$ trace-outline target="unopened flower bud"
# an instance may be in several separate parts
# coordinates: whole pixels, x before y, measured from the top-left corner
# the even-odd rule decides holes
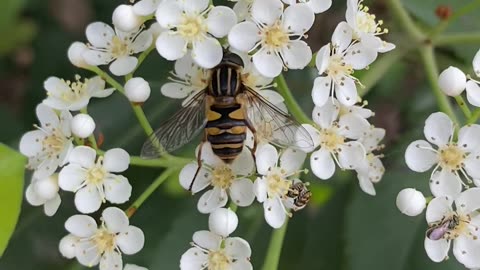
[[[76,247],[75,247],[78,241],[78,239],[74,236],[70,234],[62,238],[59,244],[59,250],[62,255],[63,256],[68,259],[72,259],[75,258],[75,251]]]
[[[209,227],[210,231],[221,236],[226,237],[232,233],[237,228],[238,224],[238,218],[236,214],[232,210],[224,208],[219,208],[211,213],[209,217]]]
[[[147,81],[140,77],[136,77],[129,80],[128,81],[125,85],[125,93],[128,98],[131,102],[141,103],[146,101],[149,97],[151,92],[151,89]]]
[[[400,191],[398,195],[396,200],[396,204],[399,210],[404,214],[410,216],[416,216],[422,213],[426,206],[426,200],[422,193],[412,188],[407,188]]]
[[[35,182],[35,190],[37,194],[45,200],[50,200],[54,198],[57,194],[59,190],[58,181],[58,173],[43,179],[41,179]]]
[[[439,75],[438,82],[441,89],[446,95],[453,96],[458,96],[464,91],[466,87],[466,83],[467,79],[465,74],[459,69],[455,67],[450,66],[450,67],[446,69]]]
[[[91,65],[87,64],[82,55],[88,50],[88,48],[84,43],[80,42],[75,42],[70,45],[70,46],[68,50],[68,57],[71,63],[75,66],[80,68],[84,68],[89,66]]]
[[[82,113],[74,116],[72,120],[71,127],[72,133],[76,136],[80,138],[86,138],[90,136],[93,132],[95,128],[95,123],[92,117],[87,114],[82,114]]]
[[[133,7],[129,5],[119,5],[114,11],[112,17],[113,24],[120,30],[124,32],[130,32],[134,31],[140,27],[142,25],[143,21],[142,17],[138,16],[133,10]]]

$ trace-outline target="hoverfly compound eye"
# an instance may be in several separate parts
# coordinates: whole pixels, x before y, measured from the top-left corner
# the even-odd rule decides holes
[[[222,62],[226,64],[233,64],[239,66],[244,67],[244,63],[241,57],[237,54],[227,51],[226,52],[225,50],[224,55]]]

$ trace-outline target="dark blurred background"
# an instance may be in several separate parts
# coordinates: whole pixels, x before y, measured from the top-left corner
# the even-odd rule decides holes
[[[398,57],[380,70],[374,68],[356,75],[369,81],[367,85],[369,105],[376,113],[372,123],[387,130],[384,162],[388,170],[381,183],[377,185],[377,197],[371,197],[360,190],[354,174],[338,172],[330,181],[320,181],[310,174],[303,178],[311,183],[314,197],[310,206],[294,216],[289,225],[279,268],[283,270],[300,269],[397,270],[462,269],[453,259],[441,264],[434,264],[426,257],[423,245],[426,224],[422,216],[411,218],[402,216],[395,207],[395,196],[403,187],[416,187],[428,195],[428,175],[410,173],[403,162],[403,153],[409,142],[420,137],[424,119],[438,109],[415,50],[407,52],[411,44],[399,25],[392,20],[387,1],[366,1],[378,18],[383,18],[390,32],[386,39],[397,44]],[[75,74],[89,74],[70,65],[66,53],[72,41],[85,41],[84,30],[88,23],[95,21],[111,22],[111,14],[116,6],[128,0],[3,0],[0,12],[0,112],[1,118],[0,141],[17,149],[19,138],[37,122],[33,108],[46,96],[42,81],[52,75],[72,80]],[[181,189],[176,176],[168,180],[136,213],[131,222],[144,230],[146,237],[146,247],[136,256],[124,256],[124,262],[134,263],[154,269],[178,269],[180,255],[188,249],[193,232],[207,228],[207,216],[198,214],[196,208],[198,196],[192,197]],[[75,262],[62,259],[58,251],[58,242],[66,233],[62,223],[75,212],[71,193],[62,193],[62,206],[52,219],[45,216],[42,209],[24,203],[18,226],[0,263],[0,270],[20,269],[29,270],[84,269]],[[145,137],[134,117],[127,101],[121,95],[115,94],[107,99],[93,100],[88,108],[97,123],[97,137],[101,132],[105,138],[103,149],[122,147],[136,155]],[[152,83],[152,96],[145,105],[145,111],[154,127],[178,107],[179,103],[162,97],[159,90],[172,66],[153,52],[138,73]],[[234,235],[243,237],[250,242],[253,251],[252,260],[255,269],[261,269],[271,231],[264,221],[262,207],[256,204],[248,209],[239,209],[240,225]],[[328,42],[335,26],[344,18],[346,3],[342,0],[334,0],[333,8],[317,17],[316,24],[309,34],[309,42],[314,52]],[[469,2],[465,0],[438,1],[432,0],[403,0],[404,4],[425,30],[440,22],[434,11],[440,4],[455,9]],[[441,69],[455,65],[471,73],[471,61],[479,45],[459,45],[437,49],[437,58]],[[303,71],[289,71],[286,78],[305,111],[309,113],[313,107],[310,95],[313,79],[317,75],[314,67]],[[131,168],[126,175],[134,187],[133,200],[162,171],[153,169]],[[480,18],[473,12],[447,28],[451,32],[479,31]],[[179,155],[192,156],[194,144],[181,150]],[[31,180],[27,174],[26,184]]]

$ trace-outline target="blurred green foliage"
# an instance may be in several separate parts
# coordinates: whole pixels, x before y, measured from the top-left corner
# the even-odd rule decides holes
[[[302,269],[384,270],[437,269],[461,269],[460,265],[453,260],[440,264],[433,263],[427,258],[423,249],[423,241],[426,224],[422,217],[409,218],[401,215],[395,207],[395,196],[403,187],[420,187],[424,194],[429,194],[427,183],[428,175],[411,174],[404,164],[403,154],[407,144],[412,140],[420,137],[424,119],[437,108],[416,53],[408,53],[401,59],[382,67],[382,73],[366,97],[370,106],[377,114],[374,121],[376,125],[387,129],[385,161],[388,172],[377,186],[377,197],[371,197],[361,192],[354,174],[340,173],[329,181],[321,181],[309,174],[304,178],[311,183],[314,196],[312,206],[296,214],[289,225],[280,264],[281,270]],[[84,40],[84,32],[68,30],[58,13],[72,14],[67,7],[73,3],[84,3],[93,15],[90,19],[111,22],[111,13],[116,5],[128,1],[58,0],[41,1],[27,0],[5,0],[0,11],[0,32],[3,38],[0,44],[0,81],[7,85],[20,81],[20,87],[6,88],[0,91],[0,112],[4,128],[0,129],[0,140],[17,149],[19,137],[36,123],[34,108],[44,98],[43,81],[51,75],[71,79],[77,73],[85,75],[84,71],[73,69],[65,55],[69,44],[76,40]],[[156,269],[178,269],[180,255],[188,249],[192,234],[198,230],[207,229],[207,217],[198,213],[196,207],[197,196],[192,197],[180,188],[176,177],[171,177],[136,213],[131,222],[145,230],[146,245],[143,251],[134,256],[125,256],[123,260]],[[61,258],[57,247],[59,241],[66,233],[62,223],[75,212],[72,193],[62,193],[62,204],[57,214],[51,218],[44,216],[43,209],[31,207],[24,201],[19,223],[0,264],[0,269],[45,270],[84,269],[74,262]],[[107,99],[93,100],[89,109],[97,123],[97,128],[105,137],[104,149],[123,147],[133,154],[137,155],[145,137],[127,102],[121,95],[115,94]],[[163,98],[158,89],[165,80],[172,65],[153,53],[138,73],[153,83],[152,97],[143,107],[153,126],[165,120],[180,104]],[[262,264],[271,231],[264,221],[261,205],[239,210],[240,225],[235,234],[248,240],[253,248],[252,263],[257,270]],[[334,27],[344,17],[345,1],[335,1],[332,9],[318,17],[319,24],[311,35],[311,46],[316,49],[328,42]],[[313,78],[317,75],[312,71],[288,72],[287,79],[299,102],[307,113],[313,107],[310,96]],[[455,64],[469,68],[474,54],[479,46],[460,44],[442,48],[437,52],[441,68]],[[434,11],[441,1],[431,0],[427,1],[403,0],[406,7],[426,29],[439,23]],[[383,18],[391,31],[387,39],[399,44],[397,50],[401,50],[408,41],[400,26],[391,20],[388,4],[383,1],[366,1],[379,18]],[[157,169],[131,168],[126,175],[134,186],[133,200],[162,172]],[[472,12],[449,27],[448,32],[478,31],[479,19],[478,12]],[[455,9],[469,2],[468,0],[452,0],[441,2]],[[2,226],[6,216],[2,209],[11,201],[6,197],[0,196],[0,210]],[[32,53],[29,65],[21,64],[23,48]],[[195,142],[183,149],[179,155],[192,156]],[[5,163],[5,159],[0,159],[1,168]],[[5,190],[0,184],[0,193]],[[368,71],[360,76],[368,76]]]

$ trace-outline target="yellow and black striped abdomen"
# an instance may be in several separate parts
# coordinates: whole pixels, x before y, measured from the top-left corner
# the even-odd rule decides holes
[[[241,105],[235,103],[230,106],[218,106],[212,105],[207,112],[208,121],[206,127],[207,139],[211,144],[213,152],[220,158],[226,162],[231,162],[241,153],[246,137],[246,127],[244,111]]]

